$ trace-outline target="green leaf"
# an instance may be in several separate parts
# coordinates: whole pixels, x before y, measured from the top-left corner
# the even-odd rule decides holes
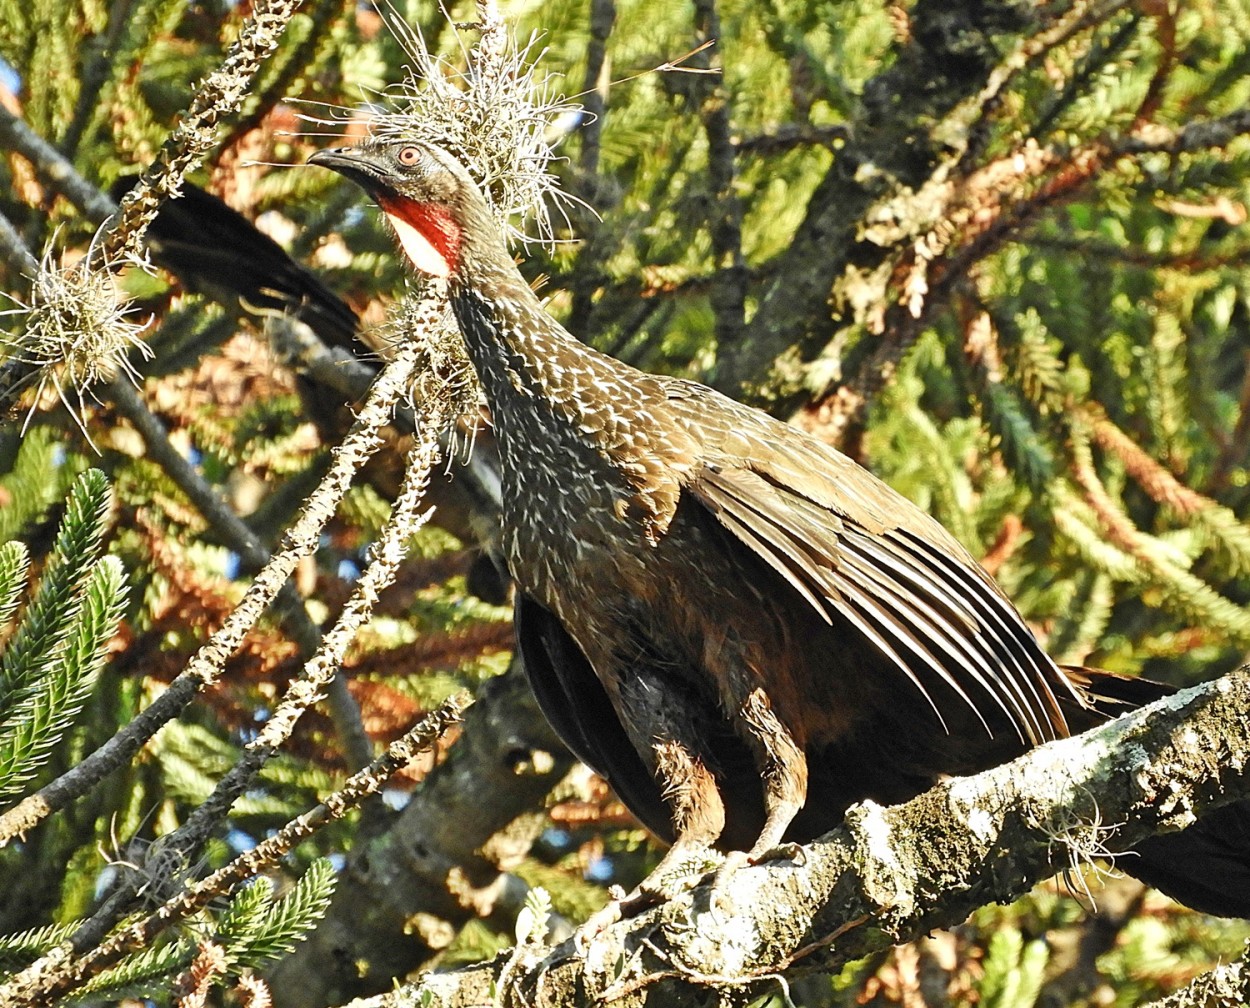
[[[24,544],[13,541],[0,546],[0,629],[10,621],[18,607],[29,569],[29,554]]]
[[[1035,941],[1025,944],[1020,931],[1013,927],[1002,927],[991,937],[984,965],[984,973],[980,986],[980,1004],[985,1008],[1031,1008],[1037,1001],[1049,955],[1045,942]]]
[[[55,924],[0,936],[0,971],[15,970],[30,963],[36,958],[71,936],[76,928],[75,924]]]
[[[61,739],[79,712],[105,660],[108,642],[113,637],[125,603],[126,577],[120,559],[106,555],[91,570],[82,594],[68,601],[62,614],[66,628],[53,654],[44,662],[44,671],[38,681],[22,691],[6,711],[4,724],[0,731],[0,798],[16,794],[45,763],[53,746]]]
[[[73,601],[86,572],[98,556],[104,531],[110,494],[107,478],[98,470],[89,470],[80,476],[71,489],[66,512],[56,538],[53,554],[34,598],[0,662],[0,712],[9,711],[25,699],[23,694],[44,674],[53,655],[66,638],[74,611]]]
[[[11,468],[0,481],[0,492],[3,496],[4,506],[0,508],[0,542],[20,537],[31,525],[42,520],[50,507],[64,497],[73,472],[71,466],[59,463],[63,450],[55,434],[50,428],[34,427],[21,436]]]
[[[105,996],[119,999],[125,996],[140,997],[152,997],[161,993],[168,987],[174,973],[187,965],[191,960],[194,950],[189,940],[180,937],[173,941],[147,948],[125,959],[117,965],[101,973],[74,990],[74,1001],[77,1002],[88,995]]]
[[[336,878],[333,866],[326,858],[312,861],[305,873],[282,899],[274,900],[272,883],[266,878],[258,879],[236,895],[220,926],[218,937],[233,961],[242,966],[254,967],[289,952],[325,913],[334,890]]]

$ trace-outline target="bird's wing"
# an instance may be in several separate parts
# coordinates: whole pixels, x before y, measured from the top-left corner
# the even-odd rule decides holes
[[[718,396],[718,410],[699,409],[698,399],[716,393],[675,382],[670,404],[678,421],[697,426],[704,457],[684,486],[728,532],[765,562],[826,620],[848,624],[928,697],[940,719],[942,714],[924,682],[943,681],[985,721],[984,697],[1001,709],[1024,741],[1039,742],[1068,734],[1056,691],[1070,700],[1077,696],[992,579],[937,522],[851,460],[793,428]],[[708,429],[708,416],[719,417],[717,429]],[[784,440],[785,452],[772,447]]]
[[[631,742],[607,694],[582,651],[555,616],[539,603],[518,591],[515,612],[517,642],[526,674],[541,708],[554,729],[576,757],[607,780],[627,807],[655,834],[671,843],[673,835],[670,813],[659,788]]]

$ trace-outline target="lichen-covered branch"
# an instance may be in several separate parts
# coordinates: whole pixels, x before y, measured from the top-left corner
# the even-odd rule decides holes
[[[122,202],[120,210],[101,247],[105,262],[141,254],[144,232],[166,198],[177,193],[187,172],[199,164],[217,143],[219,125],[239,110],[264,59],[276,49],[289,22],[301,5],[301,0],[258,0],[220,66],[195,87],[193,102],[154,160]]]
[[[1235,962],[1224,964],[1197,977],[1185,987],[1142,1008],[1241,1008],[1250,1003],[1250,946],[1247,946],[1247,952]]]
[[[852,299],[837,297],[830,313],[830,292],[851,261],[865,276],[885,267],[896,251],[909,245],[926,218],[891,220],[910,235],[885,243],[865,239],[865,222],[894,218],[891,198],[922,189],[928,180],[948,173],[963,157],[957,145],[971,143],[979,119],[1020,63],[1035,51],[1034,36],[1065,32],[1069,24],[1083,23],[1092,4],[1081,2],[1048,12],[1049,24],[1032,23],[1039,13],[1029,6],[991,2],[975,9],[922,0],[909,11],[909,38],[899,46],[894,63],[867,84],[847,141],[807,203],[803,220],[786,249],[773,262],[772,278],[761,293],[759,306],[739,344],[721,348],[713,385],[736,397],[745,387],[764,392],[763,398],[778,399],[788,391],[780,387],[796,376],[771,374],[779,358],[796,350],[804,358],[827,344],[835,331],[852,323]]]
[[[215,682],[226,662],[290,576],[298,562],[316,548],[321,529],[334,512],[357,469],[381,443],[378,433],[406,388],[417,357],[417,349],[405,346],[378,378],[349,435],[335,451],[331,467],[287,533],[275,555],[248,588],[240,604],[167,689],[110,740],[66,773],[0,816],[0,845],[24,834],[49,815],[85,793],[109,773],[129,761],[138,750],[160,727],[179,713],[203,688]]]
[[[740,870],[725,889],[715,892],[706,883],[660,907],[594,934],[582,934],[554,949],[522,949],[500,1003],[550,1008],[587,1005],[670,1006],[726,1004],[779,987],[782,978],[836,970],[845,962],[963,921],[979,905],[1014,900],[1057,869],[1106,849],[1125,850],[1156,832],[1183,827],[1207,809],[1250,795],[1250,720],[1250,670],[1243,669],[1214,682],[1193,688],[1084,735],[1041,747],[1010,763],[971,778],[952,780],[902,806],[884,808],[867,802],[852,809],[844,826],[791,858],[784,857]],[[376,1006],[421,1003],[448,1008],[480,1003],[510,955],[489,963],[425,978],[413,987],[367,1003]]]
[[[134,426],[144,441],[147,454],[190,499],[204,518],[231,548],[238,552],[245,568],[251,572],[262,571],[272,556],[260,540],[202,475],[172,444],[164,427],[125,378],[115,378],[107,387],[107,394],[114,407]],[[350,765],[355,768],[365,766],[371,758],[371,748],[360,718],[360,712],[349,692],[341,671],[327,689],[332,719]],[[317,651],[321,638],[320,630],[308,614],[294,585],[288,581],[279,591],[275,608],[306,659]],[[359,394],[367,394],[367,382]]]
[[[523,903],[526,887],[481,852],[483,845],[517,817],[536,808],[570,768],[572,760],[539,711],[524,675],[515,664],[507,673],[487,682],[466,714],[463,732],[442,763],[425,779],[399,817],[353,849],[327,913],[315,931],[288,956],[275,964],[269,975],[277,1008],[317,1008],[392,987],[393,977],[406,975],[433,955],[469,920],[484,918],[506,933]]]
[[[151,914],[133,922],[96,947],[79,955],[71,942],[58,947],[32,967],[23,971],[0,991],[2,1003],[9,1006],[40,1005],[116,961],[126,952],[136,951],[155,939],[165,928],[199,910],[263,870],[271,869],[301,840],[311,835],[317,828],[355,808],[367,797],[377,794],[388,779],[434,743],[459,719],[465,703],[464,698],[455,696],[390,745],[379,758],[347,780],[342,788],[251,849],[241,854],[213,874],[180,892]]]

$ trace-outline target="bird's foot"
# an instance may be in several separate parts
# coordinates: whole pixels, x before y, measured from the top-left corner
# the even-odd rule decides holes
[[[633,895],[646,901],[642,908],[666,901],[694,887],[714,868],[721,862],[720,856],[703,844],[683,844],[679,843],[672,847],[652,872],[641,882]]]
[[[610,900],[604,907],[590,916],[578,932],[586,939],[592,938],[619,921],[632,918],[681,894],[697,885],[717,863],[719,859],[708,847],[694,845],[680,846],[674,845],[652,872],[628,894],[619,885],[609,888]]]
[[[609,902],[590,915],[577,931],[574,938],[579,953],[584,953],[586,944],[614,924],[632,914],[623,914],[622,907],[630,899],[620,886],[611,886],[609,890]]]
[[[754,865],[776,860],[794,861],[801,866],[806,862],[806,852],[801,844],[789,841],[774,844],[758,853],[753,852],[748,855],[749,863]]]
[[[735,873],[742,867],[754,863],[751,853],[742,851],[731,851],[726,856],[724,860],[715,873],[712,884],[713,894],[718,894],[724,891]]]
[[[714,875],[710,902],[714,906],[725,910],[730,902],[728,888],[734,874],[745,866],[751,866],[774,860],[788,860],[803,863],[804,854],[801,845],[790,842],[767,845],[749,852],[733,851],[728,854]]]

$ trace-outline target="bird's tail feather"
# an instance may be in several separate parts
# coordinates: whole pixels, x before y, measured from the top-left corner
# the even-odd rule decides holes
[[[1154,836],[1142,841],[1117,862],[1129,873],[1197,911],[1224,917],[1250,918],[1250,802],[1240,801],[1206,812],[1198,822],[1179,832]]]
[[[1240,801],[1206,812],[1200,820],[1182,831],[1146,838],[1117,860],[1118,867],[1193,909],[1216,916],[1250,918],[1250,801]],[[1150,680],[1126,676],[1095,669],[1064,666],[1063,670],[1089,703],[1086,710],[1064,710],[1074,731],[1084,730],[1174,693],[1176,688]]]

